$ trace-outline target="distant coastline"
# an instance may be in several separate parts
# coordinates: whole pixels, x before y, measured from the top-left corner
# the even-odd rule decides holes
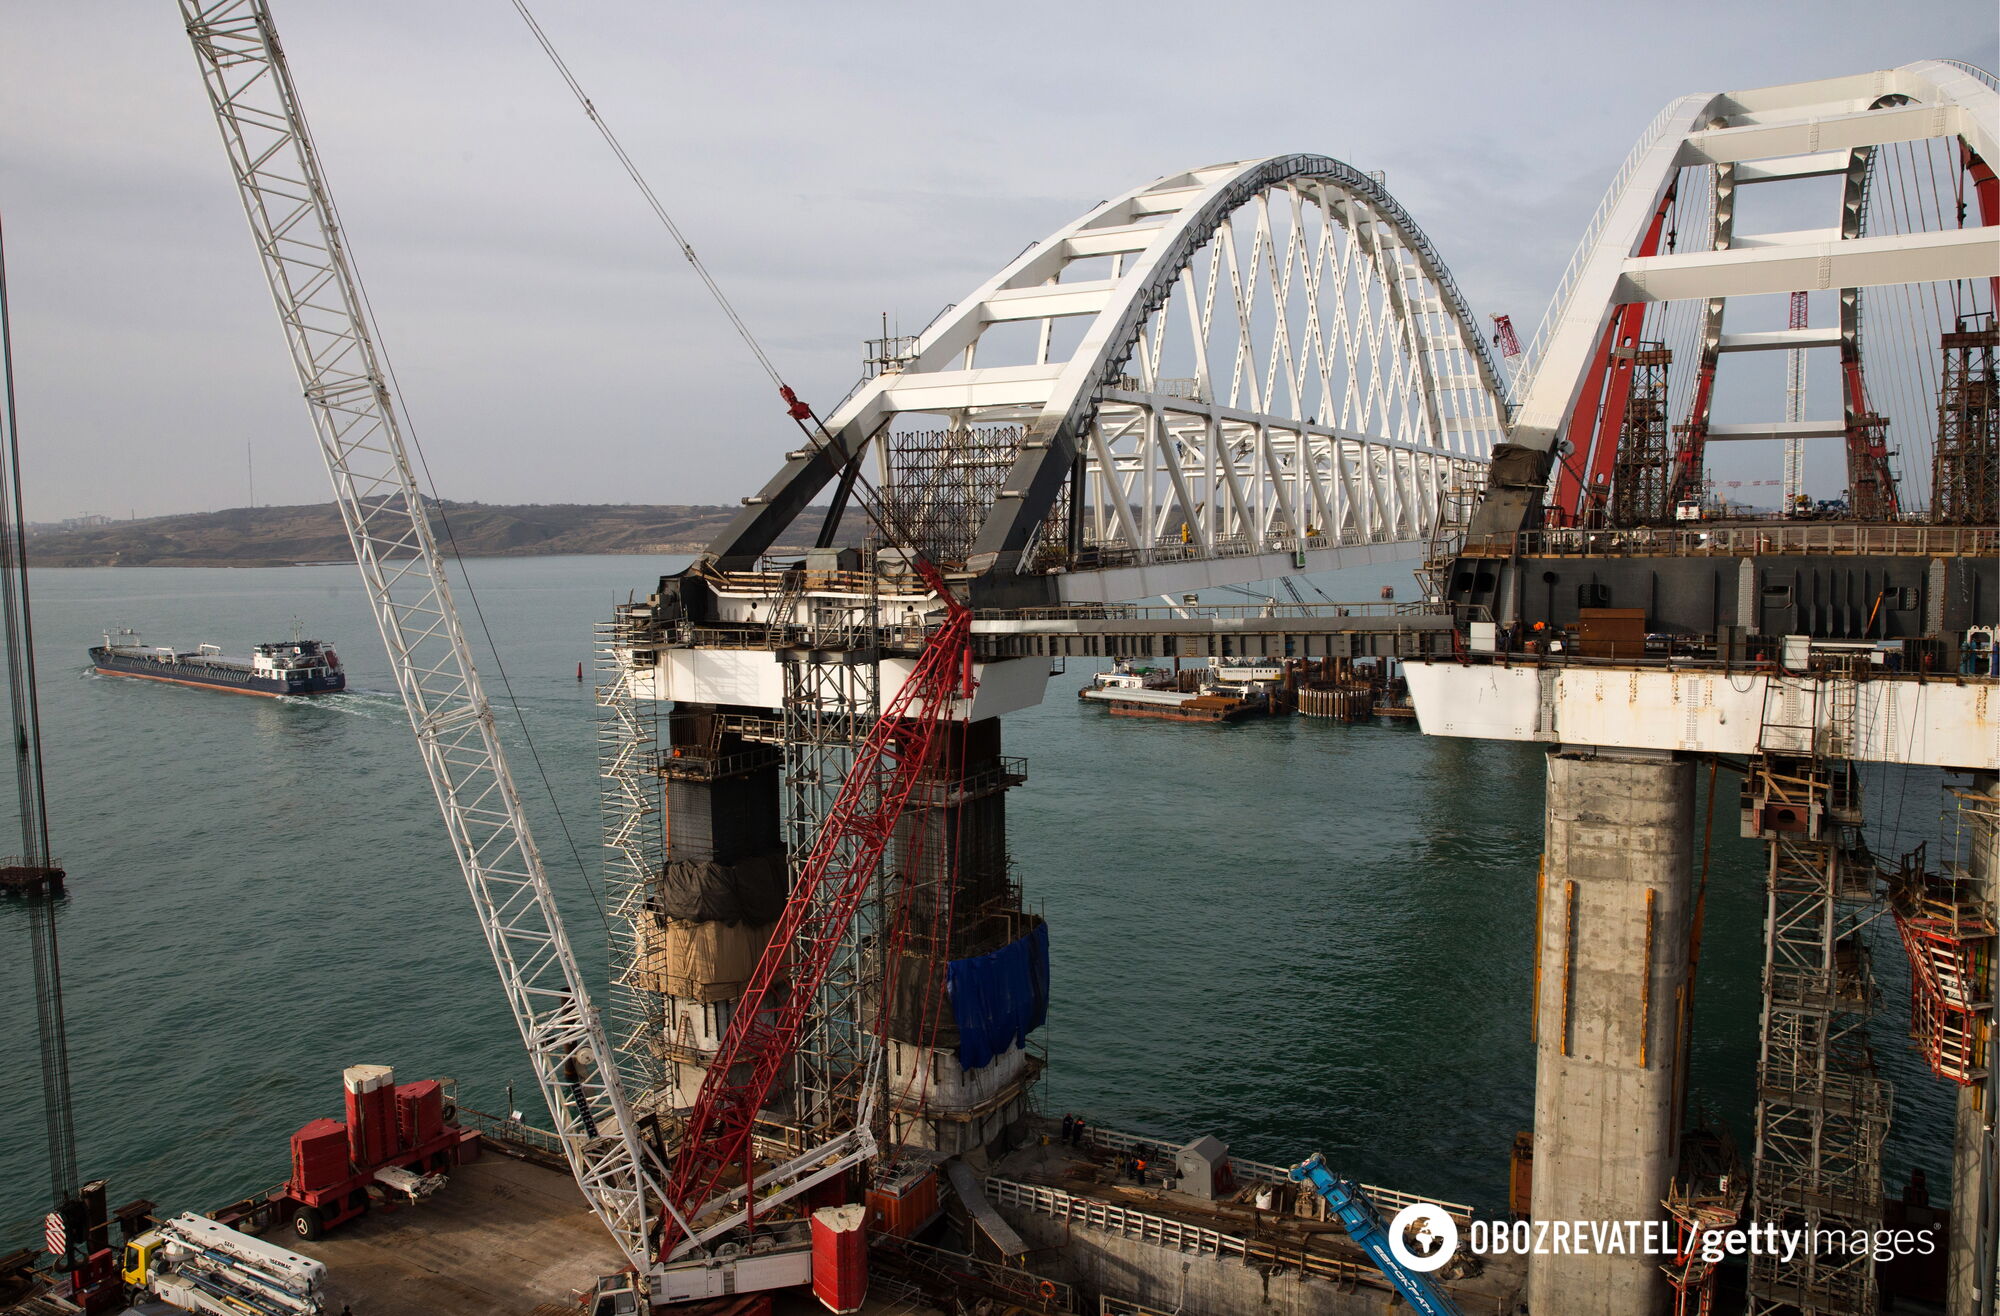
[[[27,557],[32,567],[269,567],[352,562],[349,542],[337,509],[330,504],[247,508],[121,521],[31,528]],[[444,501],[432,504],[432,524],[442,542],[446,523],[451,535],[446,547],[464,557],[687,554],[701,553],[740,509],[732,506],[547,504],[501,505]],[[780,542],[775,548],[804,548],[805,543]],[[802,525],[818,520],[810,515],[799,518]]]

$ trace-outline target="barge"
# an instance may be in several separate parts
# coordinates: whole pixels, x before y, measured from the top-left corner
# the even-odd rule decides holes
[[[1112,715],[1195,722],[1233,722],[1274,712],[1271,688],[1261,680],[1262,670],[1255,674],[1239,673],[1235,667],[1214,666],[1206,673],[1179,673],[1161,668],[1141,667],[1121,658],[1110,671],[1096,674],[1079,692],[1079,699],[1104,705]],[[1282,680],[1282,668],[1274,674]]]
[[[105,632],[103,643],[88,650],[93,667],[100,674],[148,679],[233,693],[271,697],[324,695],[343,691],[347,682],[336,652],[320,641],[296,636],[291,641],[257,644],[248,658],[225,656],[218,645],[200,644],[193,651],[143,644],[137,632],[127,630]]]

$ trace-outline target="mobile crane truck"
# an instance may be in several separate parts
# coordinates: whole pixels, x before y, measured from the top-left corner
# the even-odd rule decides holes
[[[1326,1200],[1351,1239],[1364,1250],[1414,1310],[1427,1316],[1463,1316],[1460,1310],[1426,1274],[1408,1268],[1391,1252],[1389,1232],[1376,1208],[1358,1183],[1328,1171],[1320,1154],[1316,1153],[1288,1171],[1291,1179],[1308,1184]]]
[[[320,1262],[250,1236],[214,1220],[184,1213],[126,1242],[120,1265],[123,1280],[135,1291],[145,1292],[180,1310],[224,1316],[324,1316],[326,1267]]]

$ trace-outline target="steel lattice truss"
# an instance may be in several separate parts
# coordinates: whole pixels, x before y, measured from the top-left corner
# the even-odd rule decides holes
[[[387,380],[369,333],[359,290],[275,34],[262,0],[182,1],[183,14],[376,618],[457,856],[555,1127],[582,1190],[627,1256],[642,1265],[651,1254],[649,1201],[659,1201],[661,1173],[636,1136],[602,1027],[567,939],[447,585],[442,558],[405,448]]]
[[[1479,328],[1433,248],[1378,181],[1326,156],[1286,156],[1172,174],[1100,205],[1029,249],[913,339],[892,342],[869,377],[829,417],[830,446],[798,453],[710,551],[723,567],[748,566],[848,460],[874,444],[882,483],[895,474],[878,440],[908,417],[928,428],[1019,424],[1026,433],[997,498],[981,514],[965,567],[976,573],[1049,573],[1060,598],[1123,598],[1339,565],[1370,545],[1403,544],[1414,554],[1430,534],[1441,489],[1476,478],[1503,429],[1500,385]],[[1067,488],[1067,527],[1048,525]]]
[[[1759,1069],[1751,1219],[1842,1232],[1873,1228],[1880,1223],[1881,1157],[1893,1107],[1890,1085],[1877,1076],[1866,1033],[1875,990],[1859,926],[1874,890],[1874,862],[1859,837],[1858,779],[1847,762],[1771,755],[1753,760],[1751,778],[1763,802],[1794,809],[1805,830],[1779,833],[1769,844],[1764,1021]],[[1750,1260],[1751,1311],[1755,1313],[1849,1313],[1875,1310],[1873,1257],[1807,1246],[1788,1259],[1762,1254]]]

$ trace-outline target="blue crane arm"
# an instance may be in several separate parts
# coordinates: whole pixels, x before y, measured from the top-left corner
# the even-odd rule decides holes
[[[1351,1239],[1363,1249],[1414,1310],[1427,1316],[1463,1316],[1458,1307],[1427,1275],[1405,1267],[1390,1250],[1388,1231],[1374,1205],[1358,1184],[1328,1170],[1318,1152],[1307,1160],[1289,1170],[1292,1180],[1308,1183],[1327,1202]]]

